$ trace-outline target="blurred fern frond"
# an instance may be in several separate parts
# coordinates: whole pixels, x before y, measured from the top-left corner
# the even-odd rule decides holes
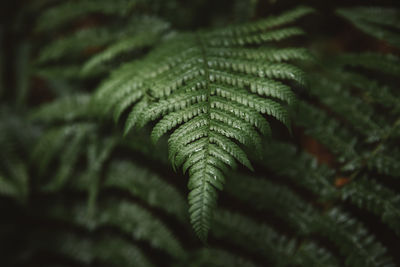
[[[112,3],[108,1],[100,0],[101,1],[87,0],[81,1],[66,1],[60,4],[56,3],[55,5],[51,6],[44,11],[38,19],[38,22],[36,27],[36,31],[41,32],[53,30],[75,21],[89,14],[101,14],[125,16],[129,15],[129,14],[135,6],[144,1],[118,0]]]
[[[361,7],[341,8],[336,11],[339,15],[350,21],[353,25],[363,31],[363,32],[381,40],[385,40],[390,44],[399,48],[400,46],[400,37],[397,30],[400,30],[400,10],[396,8],[390,7],[371,7],[359,6]]]
[[[0,109],[0,162],[0,196],[4,196],[14,198],[22,203],[26,201],[29,195],[29,171],[27,165],[27,158],[25,158],[26,149],[33,143],[35,132],[35,130],[32,125],[23,120],[15,114],[11,114],[11,110],[4,108]],[[21,132],[20,128],[25,128],[25,131]]]
[[[169,23],[149,12],[142,12],[147,8],[151,10],[155,4],[150,1],[132,1],[122,0],[117,2],[84,0],[86,1],[69,1],[52,5],[44,8],[44,12],[36,21],[36,30],[46,44],[41,49],[34,61],[35,63],[34,74],[49,80],[63,80],[76,83],[76,81],[83,80],[105,73],[119,64],[118,62],[121,57],[133,58],[159,41],[162,36],[169,30]],[[49,19],[54,20],[55,24],[48,24]],[[71,23],[78,21],[77,25]]]

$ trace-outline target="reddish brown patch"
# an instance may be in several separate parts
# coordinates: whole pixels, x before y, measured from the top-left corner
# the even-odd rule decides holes
[[[376,49],[381,52],[387,54],[395,54],[399,52],[399,49],[398,49],[384,41],[378,41],[376,45]]]
[[[303,147],[305,151],[314,156],[317,160],[319,164],[325,164],[329,166],[334,168],[336,164],[335,157],[326,147],[315,139],[307,135],[306,136],[302,130],[303,129],[297,129],[296,132],[298,132],[301,146]]]
[[[88,56],[95,54],[103,50],[103,47],[97,46],[92,46],[94,47],[89,47],[85,49],[83,53]]]
[[[78,21],[73,29],[74,31],[98,26],[100,23],[99,24],[99,19],[92,15],[79,20]]]
[[[335,186],[339,188],[349,183],[350,179],[347,177],[336,177],[335,182]]]
[[[28,95],[28,102],[32,105],[38,105],[47,102],[51,101],[54,97],[52,93],[49,89],[47,82],[43,79],[39,77],[35,76],[33,76],[30,81],[31,83],[31,92],[35,92]]]

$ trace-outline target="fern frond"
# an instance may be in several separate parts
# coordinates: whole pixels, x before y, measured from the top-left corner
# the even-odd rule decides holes
[[[9,125],[2,120],[0,123],[0,144],[1,148],[0,157],[0,195],[3,196],[14,198],[18,200],[22,200],[27,197],[28,191],[28,171],[21,158],[16,151],[17,149],[13,135]]]
[[[387,175],[393,177],[398,177],[400,172],[400,166],[399,162],[400,158],[400,151],[397,147],[393,148],[391,144],[387,144],[387,145],[379,147],[374,154],[374,150],[369,154],[367,154],[365,163],[367,168],[371,170],[376,170],[380,174]],[[398,126],[397,129],[399,128],[400,126]]]
[[[80,80],[79,76],[80,74],[81,68],[79,65],[75,64],[70,64],[70,65],[50,67],[42,67],[38,68],[33,72],[37,75],[42,78],[46,79],[50,81],[55,80],[64,80],[62,79],[69,80]]]
[[[39,17],[36,28],[36,31],[40,32],[54,30],[77,19],[89,14],[94,14],[98,13],[102,14],[111,15],[127,16],[132,9],[141,1],[119,0],[112,2],[101,0],[100,1],[90,0],[85,0],[81,1],[68,1],[50,8],[47,10]]]
[[[369,103],[365,103],[363,100],[351,95],[351,93],[348,89],[347,85],[340,82],[334,82],[333,79],[327,79],[321,76],[312,78],[315,81],[314,86],[310,86],[309,94],[318,97],[321,103],[327,106],[331,107],[332,111],[341,116],[346,118],[346,120],[352,128],[355,128],[360,134],[365,135],[367,140],[377,140],[376,136],[382,135],[382,130],[380,125],[376,121],[374,109]],[[320,88],[327,88],[328,86],[332,90],[320,90]],[[339,93],[341,98],[336,98]],[[335,76],[336,73],[332,73],[332,77]]]
[[[223,210],[219,210],[215,215],[215,225],[212,230],[213,235],[219,239],[227,239],[243,249],[263,255],[267,260],[272,261],[272,264],[277,264],[281,266],[339,266],[334,257],[328,251],[323,250],[312,242],[305,242],[298,248],[298,241],[294,239],[290,239],[280,234],[271,227],[266,224],[256,222],[250,218],[239,214]],[[235,235],[230,235],[231,231],[235,231]],[[241,241],[246,240],[246,244]],[[278,258],[280,262],[275,262]]]
[[[83,71],[88,71],[104,61],[112,59],[123,52],[130,51],[136,48],[141,48],[152,44],[157,41],[160,34],[168,28],[168,24],[158,18],[147,16],[135,16],[124,22],[125,27],[121,29],[118,24],[85,28],[68,35],[62,38],[57,39],[41,49],[41,51],[36,61],[41,64],[51,61],[74,57],[80,58],[91,48],[101,48],[105,46],[110,46],[106,50],[97,54],[84,66]]]
[[[396,76],[400,73],[400,65],[399,67],[400,59],[398,56],[390,54],[383,54],[368,52],[363,53],[354,54],[350,53],[346,53],[341,55],[336,58],[335,63],[338,64],[350,66],[361,67],[366,69],[373,70],[378,72],[390,74]]]
[[[257,49],[228,48],[212,48],[207,51],[207,55],[214,57],[220,57],[224,58],[226,57],[231,58],[253,60],[259,60],[264,59],[273,62],[280,62],[292,60],[309,60],[313,59],[308,50],[301,48],[287,48],[261,47]]]
[[[154,141],[167,132],[173,130],[169,141],[171,162],[176,167],[183,166],[184,171],[189,170],[189,197],[191,220],[195,231],[202,240],[206,239],[213,208],[216,204],[217,190],[223,188],[225,171],[235,166],[235,159],[250,166],[245,154],[235,141],[257,150],[261,143],[260,133],[269,134],[268,122],[259,113],[274,117],[290,127],[288,115],[285,105],[293,102],[294,97],[286,83],[293,82],[304,85],[303,71],[290,64],[281,63],[282,59],[292,59],[307,58],[303,50],[292,49],[284,50],[272,50],[263,58],[241,58],[236,56],[261,51],[247,46],[280,40],[303,32],[298,28],[289,28],[267,31],[309,13],[311,9],[301,7],[283,15],[243,26],[236,26],[229,29],[199,32],[195,34],[172,34],[153,52],[141,61],[128,63],[113,73],[110,78],[101,85],[94,97],[100,110],[106,115],[113,109],[116,120],[130,105],[134,106],[126,122],[125,133],[135,126],[141,127],[151,121],[161,119],[154,127],[152,137]],[[237,50],[228,57],[212,56],[212,52],[223,47]],[[276,57],[272,56],[276,52]]]
[[[398,107],[397,77],[400,73],[398,56],[388,54],[368,53],[345,53],[329,58],[321,69],[310,77],[310,85],[311,104],[306,101],[299,101],[298,111],[294,113],[294,121],[299,125],[305,127],[305,133],[321,143],[335,155],[340,166],[327,178],[340,189],[333,190],[325,197],[338,203],[346,199],[346,205],[355,206],[379,217],[382,223],[398,233],[397,228],[399,218],[395,188],[391,188],[394,179],[398,177],[400,171],[398,162],[400,155],[397,146],[400,123],[399,119],[400,111]],[[372,238],[365,228],[358,233],[357,242],[359,246],[357,252],[358,256],[349,256],[346,263],[350,266],[356,265],[367,266],[394,266],[390,257],[386,256],[386,249]],[[352,229],[358,229],[359,223],[349,215],[337,209],[332,209],[329,214],[329,218],[322,232],[329,233],[327,229],[334,226],[327,226],[334,223],[344,217],[348,222],[342,224],[341,229],[327,236],[345,251],[347,244],[349,248],[354,245],[351,236],[355,237]],[[380,179],[388,179],[388,183],[381,183]],[[364,262],[360,262],[359,258],[365,258]],[[340,241],[334,239],[339,237],[344,240]],[[392,20],[389,15],[388,24]],[[367,18],[372,21],[377,18]],[[342,179],[344,185],[339,184]]]
[[[361,74],[355,72],[351,72],[342,70],[338,70],[333,73],[339,76],[341,80],[347,84],[351,85],[353,87],[363,89],[363,97],[366,101],[370,103],[379,105],[385,108],[388,108],[388,112],[392,114],[398,114],[400,111],[400,98],[396,94],[394,88],[388,85],[376,80]]]
[[[63,38],[57,39],[53,42],[42,48],[40,53],[37,59],[37,64],[42,64],[51,61],[59,60],[64,58],[79,57],[81,52],[82,54],[85,49],[92,47],[100,47],[105,45],[114,39],[117,38],[120,33],[109,27],[93,27],[80,30],[68,36]]]
[[[2,196],[12,198],[22,203],[24,203],[30,192],[30,175],[27,160],[25,157],[33,143],[37,133],[37,129],[31,124],[15,114],[13,114],[13,111],[3,106],[0,110],[0,194]]]
[[[110,167],[106,180],[103,185],[104,187],[117,188],[124,190],[128,190],[131,195],[136,196],[142,199],[147,203],[152,206],[158,207],[175,216],[182,221],[186,221],[186,211],[187,207],[183,197],[181,195],[176,189],[164,181],[161,177],[147,169],[133,163],[123,162],[113,162]]]
[[[87,210],[85,203],[78,202],[70,208],[67,207],[61,208],[57,206],[50,210],[48,216],[64,221],[74,223],[89,229],[96,229],[109,226],[114,227],[131,236],[133,240],[144,240],[149,243],[152,247],[160,249],[165,251],[174,257],[179,258],[185,253],[179,241],[175,239],[170,229],[165,226],[164,222],[152,214],[144,208],[136,204],[126,200],[109,197],[101,200],[98,205],[102,208],[95,219],[88,217]]]
[[[115,225],[119,227],[124,231],[131,234],[138,239],[149,239],[151,245],[157,248],[163,249],[167,251],[172,255],[179,258],[184,252],[182,246],[166,226],[145,210],[136,205],[126,202],[121,202],[120,200],[116,203],[111,201],[105,208],[109,212],[101,213],[99,220],[99,225]]]
[[[363,178],[350,184],[342,189],[340,195],[343,200],[349,200],[360,208],[364,208],[381,217],[382,221],[386,223],[400,236],[399,228],[400,218],[400,199],[398,194],[373,180],[365,178]]]
[[[128,52],[148,47],[159,41],[165,31],[169,28],[169,24],[155,17],[144,16],[144,17],[133,18],[130,24],[135,27],[133,32],[122,32],[122,37],[115,40],[104,50],[96,54],[88,60],[87,60],[82,68],[82,74],[86,75],[101,65],[111,61],[119,56]]]
[[[393,46],[400,47],[400,36],[396,30],[400,30],[400,10],[396,8],[388,7],[367,7],[359,6],[361,7],[343,8],[336,10],[337,14],[343,17],[351,22],[355,26],[361,30],[365,33],[370,35],[378,39],[386,41]]]
[[[387,250],[383,245],[376,241],[374,237],[358,222],[350,217],[348,214],[344,213],[338,209],[332,209],[327,215],[326,220],[318,220],[314,221],[316,228],[323,227],[323,229],[320,233],[326,236],[337,245],[343,254],[347,254],[345,264],[348,266],[395,266],[391,257],[387,255]],[[356,250],[351,251],[356,247]]]
[[[295,228],[297,233],[307,236],[313,234],[327,235],[327,238],[332,242],[338,244],[349,261],[347,266],[384,266],[392,261],[387,255],[386,250],[379,242],[374,240],[373,236],[365,229],[360,222],[340,210],[334,209],[328,212],[328,215],[321,215],[317,210],[294,193],[286,188],[281,186],[277,186],[266,180],[247,177],[235,177],[235,183],[227,190],[237,198],[241,199],[250,204],[251,207],[264,212],[273,213],[291,226]],[[354,249],[348,255],[345,248],[346,244]],[[351,229],[357,229],[360,230],[356,233]],[[247,190],[242,190],[243,186],[246,186]],[[258,203],[267,203],[262,206]]]
[[[73,1],[65,3],[57,3],[44,11],[37,21],[37,29],[47,34],[47,43],[39,52],[33,68],[36,75],[51,81],[78,82],[83,79],[106,73],[120,64],[120,57],[134,58],[147,48],[158,42],[169,27],[169,23],[153,15],[143,15],[139,8],[151,9],[156,4],[149,1],[132,1],[122,0],[111,4],[106,1],[83,0],[77,3]],[[63,26],[74,26],[72,22],[80,21],[94,20],[93,24],[77,27],[72,27],[60,37],[55,39],[52,31]],[[99,15],[106,17],[106,21],[97,21]],[[47,19],[52,19],[55,23],[48,27]]]
[[[289,224],[294,224],[293,227],[296,228],[302,224],[306,224],[303,220],[303,216],[310,216],[310,212],[311,206],[298,197],[294,192],[282,186],[278,186],[267,180],[260,177],[255,178],[242,175],[233,175],[232,179],[236,183],[231,183],[227,186],[226,190],[228,194],[233,196],[237,199],[251,205],[251,209],[276,213],[278,217],[280,217]],[[244,186],[247,190],[241,190]]]
[[[35,256],[36,253],[40,255],[40,252],[54,253],[63,256],[69,260],[72,260],[82,265],[101,264],[108,266],[137,266],[150,267],[154,266],[142,250],[137,246],[120,237],[107,234],[98,234],[97,238],[90,238],[90,235],[71,231],[65,231],[61,232],[56,232],[56,235],[53,234],[43,235],[43,232],[38,232],[33,235],[30,235],[30,240],[36,240],[35,243],[31,241],[30,248],[32,256]]]
[[[305,133],[312,136],[318,140],[329,149],[338,156],[338,162],[344,162],[356,158],[358,154],[355,147],[358,142],[357,138],[347,129],[341,126],[339,122],[333,118],[332,118],[324,111],[304,101],[298,101],[298,110],[292,113],[293,121],[295,121],[297,125],[305,127]]]
[[[242,36],[246,34],[249,34],[267,29],[273,28],[293,22],[302,17],[315,11],[309,7],[301,6],[297,8],[286,12],[278,16],[271,16],[265,19],[254,22],[247,23],[239,26],[233,25],[235,26],[229,26],[222,29],[218,29],[210,31],[209,36]]]
[[[41,105],[38,109],[34,110],[30,116],[32,120],[38,121],[46,123],[50,123],[60,121],[68,122],[69,121],[74,121],[78,119],[83,119],[93,117],[93,114],[90,114],[89,104],[90,102],[90,95],[86,94],[78,94],[74,95],[70,95],[63,97],[61,97],[47,104]]]
[[[83,149],[83,145],[88,139],[91,133],[96,130],[96,125],[92,123],[75,123],[73,124],[53,129],[44,134],[37,143],[32,152],[31,158],[38,163],[39,174],[43,176],[48,169],[48,166],[57,154],[64,150],[60,158],[60,163],[53,177],[48,184],[43,186],[43,189],[52,191],[57,190],[65,184],[72,173],[79,159],[79,156]]]
[[[23,163],[19,162],[3,162],[3,165],[7,165],[6,170],[2,170],[0,173],[0,195],[3,196],[14,198],[21,201],[25,200],[27,196],[29,191],[29,187],[28,182],[29,182],[28,175],[28,171]]]

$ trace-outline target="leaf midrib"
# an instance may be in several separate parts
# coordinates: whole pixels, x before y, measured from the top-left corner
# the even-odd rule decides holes
[[[202,231],[202,234],[206,235],[207,230],[203,228],[205,223],[204,212],[204,207],[206,207],[205,199],[205,194],[207,190],[206,188],[208,183],[206,179],[204,179],[206,172],[205,174],[206,167],[208,163],[209,153],[210,138],[211,124],[211,114],[210,116],[211,104],[210,98],[211,96],[211,90],[209,82],[209,70],[207,64],[207,58],[204,44],[203,43],[200,34],[196,32],[196,38],[200,48],[202,59],[203,57],[203,66],[205,74],[204,73],[205,78],[207,94],[206,100],[207,104],[207,117],[209,122],[207,129],[207,141],[206,150],[205,161],[202,178],[203,179],[202,192],[203,192],[202,199],[201,211],[202,217],[201,219],[202,223],[201,227]],[[202,237],[206,239],[206,236]]]

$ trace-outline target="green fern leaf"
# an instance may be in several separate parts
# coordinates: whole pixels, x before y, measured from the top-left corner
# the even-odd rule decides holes
[[[286,105],[293,103],[295,98],[290,89],[290,83],[305,84],[303,73],[298,67],[281,61],[310,58],[305,50],[293,48],[279,49],[271,47],[255,48],[249,47],[282,39],[304,33],[298,28],[276,28],[312,11],[310,8],[301,7],[282,15],[242,26],[231,27],[224,29],[183,34],[172,34],[152,53],[141,61],[128,63],[117,70],[100,87],[94,99],[99,110],[107,115],[113,110],[116,121],[130,105],[134,105],[125,124],[125,134],[134,126],[141,128],[151,121],[158,120],[152,132],[152,138],[155,143],[164,134],[172,130],[169,142],[169,157],[174,167],[180,167],[189,172],[189,198],[191,222],[200,239],[205,240],[210,226],[212,211],[216,204],[217,189],[222,190],[225,181],[224,173],[238,161],[251,168],[250,163],[245,153],[237,142],[251,148],[261,154],[261,136],[270,134],[269,125],[263,114],[273,117],[290,127],[290,123]],[[257,58],[257,54],[264,55]]]

